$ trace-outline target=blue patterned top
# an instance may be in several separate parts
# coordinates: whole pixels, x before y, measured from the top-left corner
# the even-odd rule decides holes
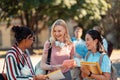
[[[108,43],[106,39],[104,38],[102,39],[103,45],[104,47],[107,52],[108,52]]]

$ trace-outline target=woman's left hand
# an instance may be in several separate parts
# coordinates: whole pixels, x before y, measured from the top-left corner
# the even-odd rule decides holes
[[[49,77],[47,75],[37,75],[35,80],[45,80]]]
[[[82,77],[89,77],[87,76],[91,73],[90,72],[87,68],[86,66],[82,66],[80,69],[82,73]]]

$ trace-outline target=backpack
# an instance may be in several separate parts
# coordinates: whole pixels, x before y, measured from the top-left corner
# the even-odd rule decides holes
[[[113,64],[111,62],[111,73],[110,77],[111,75],[110,80],[117,80],[117,71]],[[107,55],[103,53],[104,54],[101,54],[99,62],[100,66],[102,65],[102,62],[104,55]]]
[[[108,45],[108,52],[107,53],[109,57],[111,56],[113,49],[113,44],[109,41],[107,41]]]
[[[111,64],[111,69],[110,80],[117,80],[117,71],[113,64]],[[102,61],[105,54],[106,56],[106,53],[102,53],[104,54],[101,54],[99,61],[99,65],[101,66],[102,65]],[[90,54],[89,51],[85,58],[86,62]]]
[[[41,61],[40,61],[36,64],[35,69],[35,73],[36,75],[41,74],[47,74],[48,72],[48,70],[43,70],[40,65],[41,65]],[[48,51],[47,62],[45,62],[49,65],[50,65],[51,55],[52,49],[52,45],[50,41],[51,40],[47,40],[50,42]]]

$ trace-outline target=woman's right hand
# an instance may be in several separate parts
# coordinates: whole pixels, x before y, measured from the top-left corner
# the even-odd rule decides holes
[[[77,65],[75,60],[73,59],[69,60],[65,60],[62,65],[64,68],[68,68],[69,69],[75,67]]]
[[[46,75],[37,75],[33,77],[33,80],[44,80],[48,79],[48,76]]]

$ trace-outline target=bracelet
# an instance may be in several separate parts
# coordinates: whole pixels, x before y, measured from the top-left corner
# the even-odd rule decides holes
[[[88,77],[91,77],[92,73],[90,70],[90,75],[89,73]]]

